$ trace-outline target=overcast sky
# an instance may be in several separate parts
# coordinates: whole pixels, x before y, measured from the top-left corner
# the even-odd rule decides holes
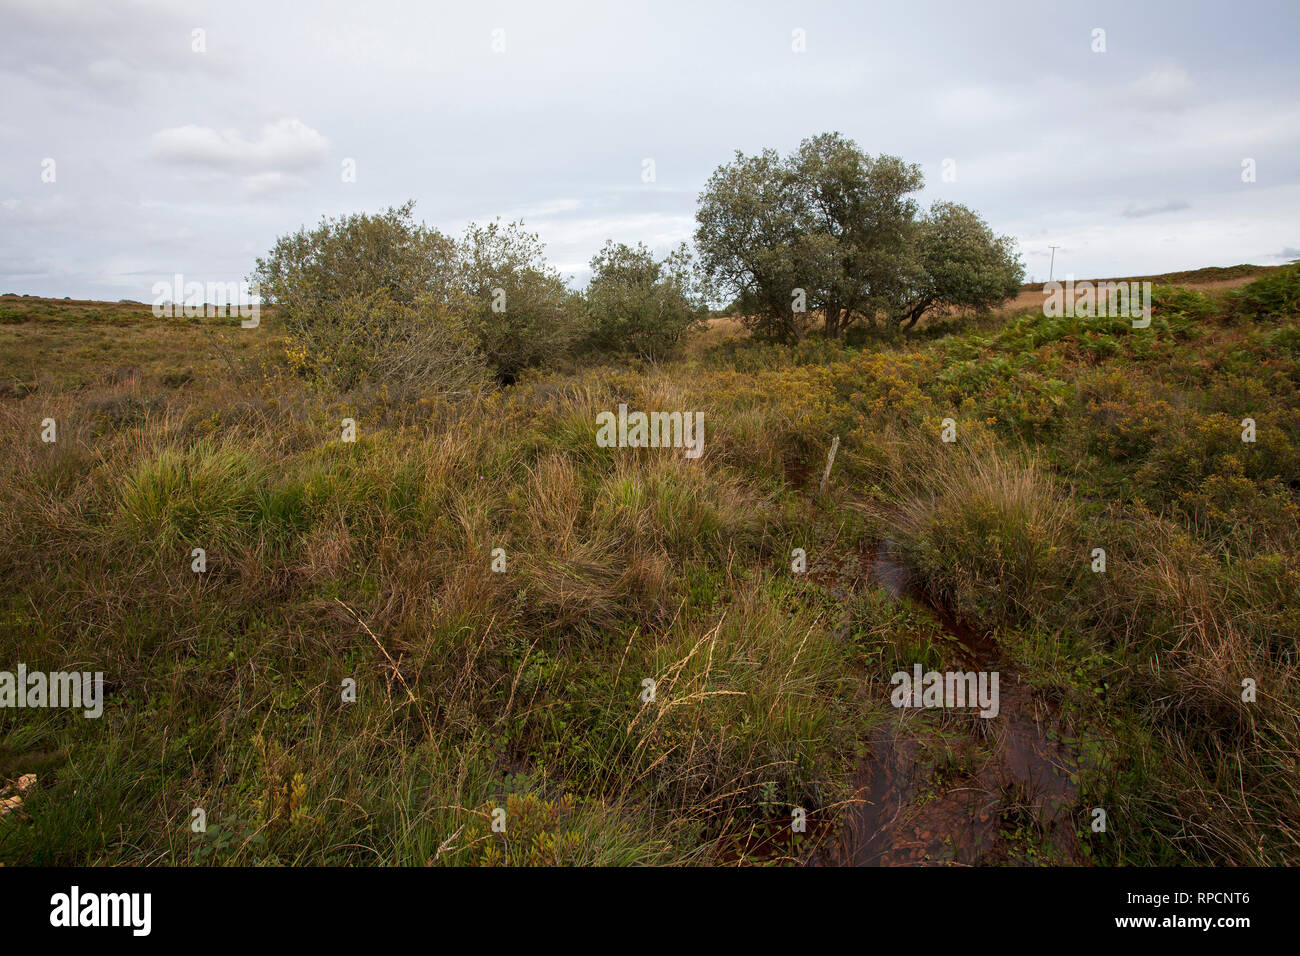
[[[520,217],[546,241],[551,262],[581,285],[591,256],[607,238],[664,249],[692,235],[696,196],[712,170],[739,150],[790,149],[807,136],[838,129],[870,153],[892,153],[923,166],[923,203],[949,198],[972,206],[1000,233],[1016,235],[1029,276],[1043,281],[1054,244],[1057,276],[1120,276],[1243,262],[1277,264],[1300,256],[1300,8],[1296,0],[1144,3],[709,2],[331,2],[108,0],[0,0],[0,292],[152,301],[152,285],[179,272],[190,282],[242,279],[278,236],[328,215],[381,209],[414,198],[418,218],[457,235],[468,221]],[[1254,182],[1242,182],[1244,160],[1254,160]]]

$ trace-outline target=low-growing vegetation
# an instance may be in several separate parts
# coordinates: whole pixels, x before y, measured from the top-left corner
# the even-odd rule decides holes
[[[834,844],[877,729],[891,720],[889,673],[955,659],[947,617],[980,633],[1056,719],[1075,756],[1065,844],[1047,846],[1031,792],[1004,790],[999,860],[1119,864],[1300,863],[1300,646],[1300,273],[1292,266],[1225,294],[1158,288],[1150,329],[1116,318],[1005,314],[908,338],[882,331],[854,343],[813,338],[791,347],[734,337],[637,371],[598,363],[494,385],[469,347],[459,379],[322,389],[304,365],[292,309],[269,310],[256,330],[231,319],[154,319],[147,308],[1,299],[0,655],[4,668],[103,671],[103,718],[56,710],[0,710],[0,782],[36,774],[20,811],[0,817],[0,859],[7,863],[626,864],[804,860]],[[618,407],[703,410],[708,437],[698,461],[674,449],[597,447],[595,415]],[[989,743],[951,716],[910,723],[938,792],[971,779]],[[869,557],[888,542],[914,572],[918,589],[896,600],[883,593]],[[794,807],[809,811],[807,834],[783,840]],[[841,440],[830,482],[818,490],[829,446]],[[519,823],[505,838],[491,824],[497,807]],[[424,289],[391,291],[394,304],[418,303]],[[57,422],[57,442],[40,441],[43,420]],[[791,569],[795,548],[807,551],[807,573]],[[1089,827],[1098,806],[1108,815],[1104,834]],[[940,440],[943,418],[954,420],[957,441]],[[192,549],[206,550],[206,571],[192,570]],[[342,419],[355,420],[356,441],[342,441]]]

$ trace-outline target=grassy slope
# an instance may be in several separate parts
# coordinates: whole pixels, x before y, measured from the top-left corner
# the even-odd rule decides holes
[[[1093,282],[1122,281],[1126,282],[1139,281],[1150,281],[1154,283],[1188,287],[1212,285],[1234,280],[1258,278],[1285,266],[1263,266],[1248,264],[1240,264],[1235,266],[1221,267],[1210,267],[1144,276],[1112,277],[1108,279],[1094,279]],[[1022,286],[1023,290],[1042,290],[1045,283],[1029,283]],[[1065,282],[1064,277],[1056,281]]]
[[[285,376],[273,318],[253,332],[231,320],[155,321],[144,308],[0,298],[0,668],[104,670],[110,693],[101,721],[53,711],[0,711],[0,780],[37,773],[25,814],[0,819],[0,860],[7,862],[707,862],[734,858],[803,806],[833,821],[871,727],[888,718],[888,674],[918,659],[942,660],[935,622],[917,605],[885,602],[852,563],[882,538],[898,539],[933,597],[996,638],[1042,698],[1061,711],[1081,753],[1078,817],[1083,852],[1102,862],[1299,862],[1297,636],[1300,631],[1300,334],[1293,304],[1277,316],[1259,303],[1162,290],[1151,329],[1133,331],[1124,320],[1005,316],[964,332],[869,343],[863,350],[720,343],[661,369],[589,369],[455,402],[315,395]],[[618,406],[706,412],[705,456],[692,463],[675,451],[598,449],[594,416]],[[829,494],[814,494],[831,436],[843,439]],[[1088,833],[1088,809],[1107,807],[1108,833]],[[507,808],[509,843],[487,825],[496,806]],[[794,547],[807,548],[811,574],[790,573]],[[938,442],[944,417],[957,420],[958,444]],[[357,443],[339,442],[341,418],[357,419]],[[1033,859],[1032,833],[1011,848],[1011,859]],[[192,808],[207,811],[207,834],[189,832]],[[58,421],[58,443],[38,441],[45,417]],[[1259,440],[1242,444],[1240,419],[1255,418]],[[207,574],[189,570],[193,547],[207,550]],[[1106,548],[1107,573],[1090,572],[1093,548]],[[1258,682],[1258,701],[1240,701],[1242,678]],[[507,552],[506,573],[489,569],[496,547]],[[357,703],[340,700],[346,678],[357,681]],[[656,680],[655,701],[643,703],[643,679]]]

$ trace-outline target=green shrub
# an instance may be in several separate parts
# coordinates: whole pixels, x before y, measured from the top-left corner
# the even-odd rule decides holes
[[[1231,291],[1228,295],[1229,312],[1236,318],[1272,318],[1300,313],[1300,264],[1295,264],[1270,272],[1250,283]]]
[[[1178,315],[1198,319],[1210,316],[1215,310],[1215,304],[1208,296],[1201,292],[1180,286],[1162,285],[1155,285],[1152,290],[1152,310],[1154,314],[1162,316]]]
[[[276,306],[276,316],[286,330],[286,348],[292,368],[340,390],[350,390],[364,383],[452,391],[478,387],[486,376],[464,322],[451,311],[455,243],[412,219],[412,201],[377,215],[361,214],[322,221],[315,229],[281,237],[266,258],[259,258],[253,276],[263,300]]]
[[[523,370],[547,364],[570,351],[577,333],[578,301],[558,273],[544,261],[544,247],[537,235],[525,232],[522,223],[503,224],[498,220],[483,226],[470,223],[457,254],[456,281],[468,329],[483,357],[501,382],[512,383]]]
[[[669,357],[687,333],[702,326],[707,315],[707,306],[694,275],[691,256],[684,243],[662,260],[656,260],[647,247],[640,243],[635,247],[608,242],[591,261],[592,276],[586,291],[587,344],[595,350],[610,353],[633,354],[648,360],[661,360]]]
[[[476,390],[487,382],[486,367],[463,320],[429,296],[405,305],[394,303],[385,289],[365,295],[353,294],[317,309],[310,322],[302,323],[291,332],[286,348],[291,368],[346,392],[367,382],[400,389],[409,387],[444,392]]]

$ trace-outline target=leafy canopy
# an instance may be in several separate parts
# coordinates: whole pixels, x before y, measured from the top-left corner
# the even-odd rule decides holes
[[[914,325],[922,314],[945,307],[983,308],[1016,292],[1022,274],[1010,238],[996,238],[975,214],[956,204],[938,203],[923,218],[912,195],[924,185],[920,167],[889,155],[871,157],[839,133],[827,133],[805,140],[785,158],[770,148],[755,156],[736,155],[734,161],[715,170],[699,199],[695,239],[706,277],[737,296],[747,324],[758,334],[786,341],[802,340],[818,316],[831,339],[858,322]]]

